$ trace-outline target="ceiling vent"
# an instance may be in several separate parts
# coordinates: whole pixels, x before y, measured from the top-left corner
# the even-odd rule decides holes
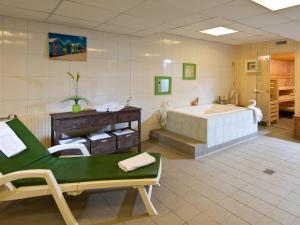
[[[286,45],[287,44],[287,40],[280,40],[282,41],[278,41],[277,40],[276,45]]]

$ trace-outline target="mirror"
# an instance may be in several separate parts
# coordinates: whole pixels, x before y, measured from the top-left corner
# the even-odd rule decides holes
[[[155,79],[155,95],[170,95],[171,93],[171,85],[172,80],[170,76],[156,76]]]
[[[183,80],[196,80],[196,64],[188,63],[183,63]]]

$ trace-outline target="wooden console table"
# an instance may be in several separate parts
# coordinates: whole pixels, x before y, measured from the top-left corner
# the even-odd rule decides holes
[[[51,146],[59,144],[59,140],[63,138],[63,134],[71,136],[78,136],[87,135],[94,132],[98,131],[110,125],[121,123],[128,123],[128,128],[132,129],[132,122],[137,120],[138,124],[138,129],[135,135],[136,141],[128,142],[132,144],[123,144],[125,141],[120,139],[120,143],[127,147],[132,147],[137,146],[139,154],[141,151],[141,108],[138,108],[130,106],[126,106],[126,107],[119,111],[115,112],[98,112],[94,110],[88,110],[82,111],[78,113],[69,112],[61,113],[56,113],[50,114],[51,118]],[[117,147],[115,151],[122,151],[122,149]]]

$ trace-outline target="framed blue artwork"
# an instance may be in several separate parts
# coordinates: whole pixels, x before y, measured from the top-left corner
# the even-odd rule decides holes
[[[49,43],[49,55],[50,59],[56,60],[73,61],[86,61],[87,59],[87,41],[86,37],[77,36],[69,35],[54,33],[48,33]]]

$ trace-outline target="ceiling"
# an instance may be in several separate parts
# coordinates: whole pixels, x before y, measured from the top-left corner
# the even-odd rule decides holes
[[[288,38],[300,41],[300,6],[292,7],[274,12],[267,9],[248,0],[0,0],[0,15],[23,18],[59,24],[68,25],[108,32],[138,36],[148,36],[160,32],[234,45],[255,42]],[[224,26],[240,32],[217,37],[201,33],[199,31],[215,27]]]

